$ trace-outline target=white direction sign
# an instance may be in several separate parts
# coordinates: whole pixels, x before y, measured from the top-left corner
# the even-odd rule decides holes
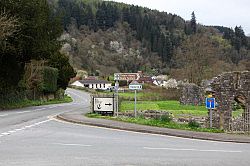
[[[140,84],[130,84],[129,87],[130,90],[141,90],[142,89],[142,85]]]
[[[114,80],[118,80],[116,81],[123,80],[131,81],[138,80],[140,78],[140,74],[138,73],[114,73]]]
[[[94,111],[102,111],[113,112],[114,110],[114,98],[112,97],[108,98],[94,97],[93,105],[94,107]]]

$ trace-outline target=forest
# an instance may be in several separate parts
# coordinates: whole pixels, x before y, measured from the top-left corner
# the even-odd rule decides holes
[[[70,79],[75,76],[77,70],[85,70],[90,75],[96,75],[106,77],[116,72],[136,72],[141,69],[146,75],[154,75],[165,74],[179,80],[185,80],[198,84],[204,79],[209,79],[223,72],[235,70],[250,70],[250,38],[246,36],[242,27],[238,26],[231,28],[220,26],[208,26],[199,24],[194,12],[190,13],[190,20],[185,20],[178,15],[137,6],[107,1],[95,0],[24,0],[20,1],[0,0],[0,93],[1,101],[27,92],[33,93],[33,98],[40,97],[34,94],[54,93],[58,90],[66,88]],[[49,79],[53,77],[58,79]]]
[[[223,72],[235,70],[249,70],[250,64],[249,60],[250,58],[250,38],[246,36],[241,26],[237,26],[231,28],[220,26],[208,26],[199,24],[194,12],[190,13],[190,20],[185,20],[178,15],[122,3],[100,1],[76,0],[59,0],[54,3],[58,11],[63,17],[63,24],[65,32],[77,41],[69,53],[72,58],[72,64],[78,69],[82,69],[87,70],[90,74],[106,76],[115,72],[134,72],[141,70],[150,75],[155,74],[166,74],[177,79],[186,79],[190,82],[199,84],[204,79],[209,79]]]

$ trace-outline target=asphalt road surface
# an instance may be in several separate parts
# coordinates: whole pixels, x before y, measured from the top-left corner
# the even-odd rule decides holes
[[[174,137],[139,133],[123,131],[73,124],[60,121],[53,118],[56,115],[64,112],[81,110],[84,112],[89,111],[90,99],[89,95],[83,92],[70,89],[67,92],[74,98],[74,102],[65,104],[43,106],[14,110],[0,112],[0,166],[86,166],[110,166],[114,165],[131,166],[155,166],[159,165],[194,166],[208,166],[213,165],[224,166],[250,166],[250,144],[228,143],[187,139]]]

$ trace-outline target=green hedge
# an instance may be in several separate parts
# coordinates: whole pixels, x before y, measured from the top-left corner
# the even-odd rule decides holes
[[[46,66],[45,68],[44,66],[43,73],[43,84],[42,88],[45,93],[52,93],[56,92],[57,88],[57,83],[58,73],[58,69]]]

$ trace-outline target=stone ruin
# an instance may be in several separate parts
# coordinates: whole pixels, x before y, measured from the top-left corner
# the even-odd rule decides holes
[[[243,72],[232,72],[224,73],[214,78],[211,84],[212,89],[214,92],[214,96],[216,100],[218,106],[213,112],[213,127],[224,129],[227,131],[233,131],[250,132],[250,71],[245,71]],[[232,115],[233,109],[233,104],[236,102],[241,105],[244,110],[241,116],[235,119]]]
[[[203,105],[204,103],[204,89],[195,84],[191,83],[186,83],[182,85],[181,95],[180,100],[180,104],[187,105]]]

